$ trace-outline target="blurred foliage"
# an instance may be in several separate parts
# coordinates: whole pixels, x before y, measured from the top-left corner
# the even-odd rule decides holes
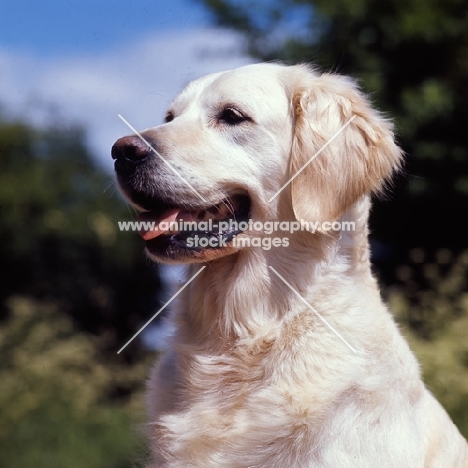
[[[0,426],[0,466],[11,468],[35,467],[40,468],[84,467],[109,468],[135,467],[138,460],[137,453],[141,452],[142,439],[137,439],[137,431],[132,433],[132,426],[143,421],[135,420],[135,415],[144,414],[137,401],[143,400],[140,394],[135,394],[133,398],[117,404],[109,398],[115,388],[135,387],[137,382],[142,382],[145,376],[147,363],[143,361],[132,366],[115,363],[111,365],[99,351],[98,338],[76,330],[71,319],[59,310],[57,305],[19,297],[11,297],[8,301],[9,313],[0,330],[0,411],[2,415]]]
[[[0,467],[98,467],[121,468],[135,466],[142,441],[132,427],[139,422],[131,418],[143,412],[132,400],[132,395],[141,395],[148,363],[148,353],[136,339],[120,356],[115,353],[146,320],[158,302],[159,277],[157,269],[144,259],[142,241],[133,233],[118,233],[117,221],[135,217],[117,197],[113,177],[99,169],[86,149],[84,132],[80,128],[58,125],[54,128],[38,129],[17,121],[0,119],[0,259],[0,415]]]
[[[288,64],[309,62],[324,70],[354,76],[378,107],[395,121],[398,141],[407,155],[404,171],[397,179],[389,197],[375,203],[371,216],[373,261],[387,297],[412,345],[422,362],[426,382],[450,411],[464,433],[468,437],[468,350],[465,336],[468,329],[468,276],[466,244],[468,237],[468,225],[465,221],[468,203],[468,133],[465,128],[468,121],[468,2],[460,0],[198,0],[206,5],[219,25],[237,30],[246,37],[248,53],[262,60],[281,60]]]
[[[104,335],[103,345],[116,349],[157,305],[159,282],[157,270],[144,259],[142,243],[134,233],[119,233],[117,221],[135,217],[116,195],[115,183],[112,176],[103,172],[93,161],[84,144],[84,132],[76,128],[57,128],[38,130],[21,123],[0,122],[0,157],[3,165],[0,174],[0,270],[0,315],[5,316],[5,301],[13,294],[25,295],[59,304],[63,311],[71,315],[79,327],[93,334]],[[139,346],[135,344],[126,354],[128,359]]]
[[[458,257],[454,258],[448,249],[439,249],[433,258],[427,258],[422,249],[417,248],[410,251],[408,264],[400,266],[397,271],[398,281],[387,291],[390,308],[395,313],[403,332],[422,364],[425,383],[450,413],[464,435],[468,438],[468,342],[466,335],[468,328],[468,250],[463,251]]]

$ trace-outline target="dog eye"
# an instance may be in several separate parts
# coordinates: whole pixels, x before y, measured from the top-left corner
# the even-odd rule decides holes
[[[172,122],[170,121],[174,120],[174,116],[172,112],[167,112],[164,119],[164,122],[167,123]]]
[[[219,116],[219,121],[226,123],[228,125],[234,126],[246,121],[250,121],[252,120],[237,109],[232,107],[226,107]]]

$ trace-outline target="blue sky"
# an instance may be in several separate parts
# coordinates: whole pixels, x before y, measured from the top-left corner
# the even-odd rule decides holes
[[[210,23],[210,15],[201,3],[195,0],[45,0],[0,0],[0,44],[5,47],[50,56],[72,53],[103,50],[132,40],[136,37],[152,32],[207,27]]]

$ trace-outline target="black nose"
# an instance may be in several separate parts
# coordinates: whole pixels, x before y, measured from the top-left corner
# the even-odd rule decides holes
[[[151,148],[137,136],[127,136],[117,140],[113,146],[111,152],[112,158],[115,159],[115,168],[117,172],[129,174],[134,171],[136,167],[147,159],[151,152]]]

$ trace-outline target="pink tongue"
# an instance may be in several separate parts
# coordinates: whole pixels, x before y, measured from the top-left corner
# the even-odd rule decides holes
[[[179,208],[172,208],[166,210],[161,213],[157,213],[152,211],[147,212],[143,212],[138,215],[138,222],[142,223],[146,223],[146,225],[140,226],[139,235],[146,241],[153,239],[167,232],[170,232],[170,223],[176,222],[180,219],[187,221],[191,221],[196,220],[199,213],[199,211],[191,212],[184,211]],[[160,226],[162,222],[164,225]]]
[[[176,220],[177,216],[181,210],[177,208],[174,208],[163,211],[162,214],[157,214],[154,212],[143,212],[138,215],[138,222],[142,223],[146,223],[146,226],[140,226],[139,235],[145,240],[150,240],[159,236],[168,230],[168,224]],[[163,222],[166,224],[165,229],[160,228],[159,224]]]

